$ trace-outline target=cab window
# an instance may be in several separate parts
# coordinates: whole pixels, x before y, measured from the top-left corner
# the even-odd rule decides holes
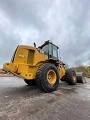
[[[49,45],[48,44],[46,45],[41,49],[46,53],[44,54],[48,55],[49,49]]]
[[[58,58],[58,50],[56,46],[53,46],[53,57]]]

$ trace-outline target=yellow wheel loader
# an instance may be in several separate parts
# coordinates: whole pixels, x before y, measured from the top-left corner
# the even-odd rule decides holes
[[[23,78],[26,84],[27,83],[29,85],[35,85],[35,84],[41,88],[39,89],[41,89],[46,92],[50,92],[55,91],[58,87],[59,83],[59,79],[63,81],[65,81],[70,85],[75,85],[77,81],[77,79],[75,71],[71,69],[65,69],[65,64],[59,60],[58,51],[59,51],[59,47],[55,45],[49,40],[47,41],[45,41],[45,43],[37,48],[35,47],[37,46],[31,46],[19,45],[16,49],[13,56],[11,61],[10,63],[6,63],[3,65],[3,69],[6,71],[13,73],[13,74]]]

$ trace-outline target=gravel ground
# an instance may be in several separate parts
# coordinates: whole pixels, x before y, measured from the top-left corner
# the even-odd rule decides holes
[[[24,83],[25,82],[21,79],[16,77],[0,77],[0,120],[90,120],[90,79],[86,78],[87,83],[83,84],[78,84],[74,86],[70,86],[66,83],[64,82],[60,82],[60,84],[57,90],[51,93],[45,93],[40,91],[36,86],[30,87]]]

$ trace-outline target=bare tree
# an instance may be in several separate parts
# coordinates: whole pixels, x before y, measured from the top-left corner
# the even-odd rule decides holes
[[[78,67],[83,66],[82,62],[80,60],[76,60],[75,63],[75,67]]]

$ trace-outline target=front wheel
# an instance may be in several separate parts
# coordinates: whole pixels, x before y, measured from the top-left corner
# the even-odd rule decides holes
[[[72,69],[67,69],[66,72],[66,82],[70,85],[75,85],[77,83],[77,79],[75,71]]]
[[[37,71],[36,76],[36,82],[39,87],[44,91],[47,92],[51,92],[56,90],[59,84],[59,78],[57,68],[56,66],[50,63],[43,63],[45,64],[41,65]]]

